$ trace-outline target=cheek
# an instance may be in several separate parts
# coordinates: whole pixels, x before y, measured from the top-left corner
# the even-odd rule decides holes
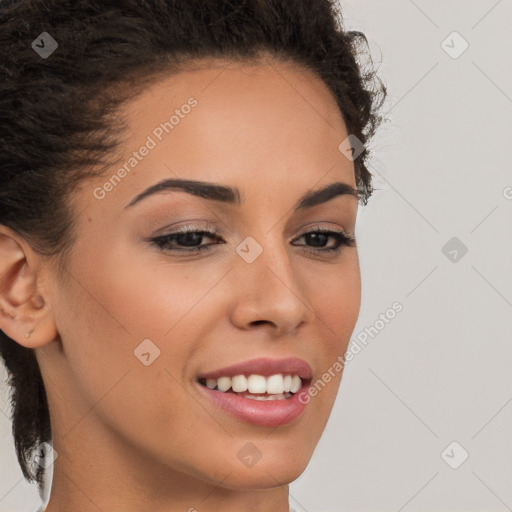
[[[341,350],[347,345],[359,315],[361,298],[361,286],[360,271],[358,255],[356,249],[352,249],[343,256],[339,264],[327,265],[313,267],[304,277],[307,287],[306,296],[315,313],[318,328],[323,331],[325,343],[325,348],[329,350]]]
[[[320,412],[316,418],[315,428],[323,429],[327,420],[337,395],[343,372],[343,359],[359,315],[361,299],[361,285],[359,261],[357,252],[355,248],[345,255],[341,264],[330,267],[325,266],[323,272],[309,273],[308,287],[308,298],[316,316],[315,320],[316,331],[321,341],[321,349],[317,353],[316,382],[316,390],[310,398]]]
[[[149,404],[142,390],[150,388],[152,393],[159,389],[169,398],[172,394],[173,377],[181,381],[187,378],[188,363],[200,345],[209,318],[216,319],[219,315],[219,297],[212,293],[204,297],[224,275],[226,269],[213,265],[183,265],[150,258],[146,261],[111,246],[108,251],[76,251],[81,257],[75,259],[70,270],[73,276],[60,296],[58,329],[64,341],[69,365],[80,386],[92,402],[104,394],[106,388],[121,378],[130,369],[136,370],[128,378],[132,381],[141,369],[145,374],[140,376],[141,388],[132,390],[127,395],[135,403]],[[146,367],[141,360],[148,351],[151,363]],[[159,371],[165,368],[169,373]],[[151,382],[154,377],[158,382]]]
[[[186,264],[174,262],[163,257],[154,255],[139,257],[113,248],[109,252],[100,255],[96,254],[84,259],[77,269],[82,281],[86,282],[89,294],[108,315],[104,319],[106,328],[111,329],[115,324],[122,326],[125,338],[128,333],[133,341],[141,341],[146,338],[164,339],[183,327],[194,313],[193,311],[205,295],[222,277],[221,269],[216,270],[211,266],[200,263],[196,265],[192,262]]]
[[[59,299],[55,306],[58,313],[58,329],[63,340],[69,381],[68,402],[74,404],[70,424],[84,427],[96,416],[101,417],[101,422],[130,441],[150,450],[155,448],[154,443],[175,457],[181,456],[185,446],[192,452],[194,439],[190,436],[190,423],[200,422],[203,436],[216,425],[189,395],[183,384],[184,375],[190,356],[195,350],[193,340],[198,338],[196,324],[190,320],[198,317],[194,306],[207,290],[215,284],[215,275],[191,276],[176,267],[144,264],[111,252],[102,254],[83,254],[69,269],[73,276],[59,291]],[[160,355],[147,367],[133,353],[145,338],[152,340],[160,351]],[[73,435],[79,435],[82,428],[76,428]],[[87,415],[93,406],[94,414]],[[179,443],[172,441],[175,437],[180,439]]]

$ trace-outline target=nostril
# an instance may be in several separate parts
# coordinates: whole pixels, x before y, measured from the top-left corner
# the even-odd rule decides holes
[[[260,320],[258,321],[254,321],[250,323],[253,325],[259,325],[263,323],[263,324],[268,322],[264,320]]]

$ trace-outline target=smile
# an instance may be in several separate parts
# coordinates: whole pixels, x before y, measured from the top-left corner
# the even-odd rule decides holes
[[[241,374],[232,377],[228,376],[224,376],[217,378],[199,379],[199,383],[211,389],[225,393],[235,393],[246,398],[257,400],[281,400],[288,399],[302,387],[303,383],[301,379],[298,375],[290,375],[276,374],[266,377],[262,375],[252,374],[248,376]]]

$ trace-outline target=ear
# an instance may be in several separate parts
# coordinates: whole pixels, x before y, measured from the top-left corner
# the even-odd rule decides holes
[[[41,280],[42,258],[34,252],[26,240],[20,235],[4,225],[0,225],[0,330],[24,347],[35,348],[46,344],[54,340],[58,334],[45,292],[42,288]]]

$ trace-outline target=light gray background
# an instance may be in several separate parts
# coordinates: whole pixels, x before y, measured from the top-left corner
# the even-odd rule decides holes
[[[357,230],[363,282],[362,308],[352,339],[375,323],[396,300],[404,309],[375,334],[347,366],[333,412],[307,471],[290,487],[291,505],[301,512],[368,511],[512,511],[512,171],[512,2],[508,0],[343,0],[346,27],[363,31],[367,36],[376,62],[390,94],[385,108],[391,119],[380,131],[373,144],[374,158],[371,165],[378,191],[360,211]],[[40,501],[36,487],[25,484],[15,458],[9,420],[0,412],[0,512],[34,511]],[[441,250],[453,236],[457,237],[469,250],[454,263]],[[455,60],[446,53],[459,50],[463,41],[449,34],[456,31],[470,47]],[[470,455],[456,470],[448,465],[458,463],[463,449]],[[2,411],[7,412],[5,387]],[[441,455],[454,440],[457,446]]]

